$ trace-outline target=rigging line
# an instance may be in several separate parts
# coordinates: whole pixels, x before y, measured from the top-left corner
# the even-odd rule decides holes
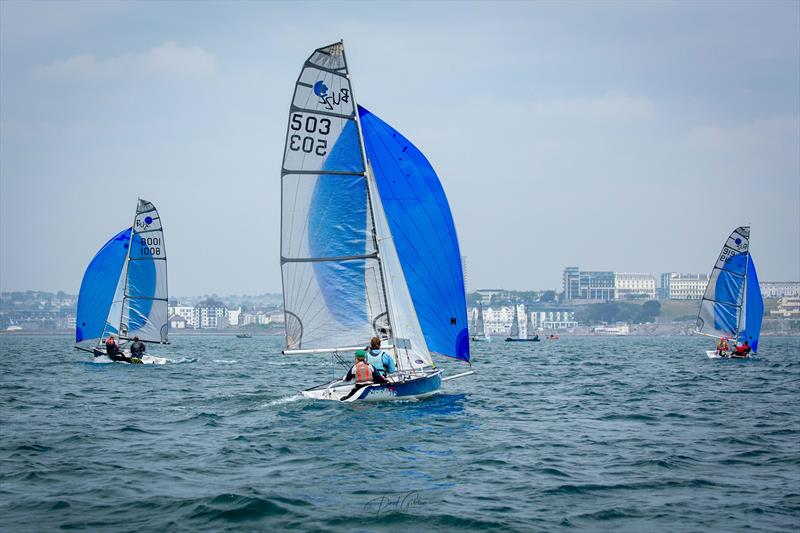
[[[399,175],[406,185],[409,190],[415,190],[410,185],[409,181],[405,178],[405,173],[399,165],[395,159],[388,145],[380,135],[376,127],[370,126],[375,133],[375,135],[383,146],[385,151],[389,155],[388,159],[392,161],[396,167]],[[415,218],[409,216],[409,219],[413,224],[422,237],[428,234],[427,233],[423,233],[420,229],[416,222]],[[433,221],[426,210],[423,210],[424,215],[428,222],[431,228],[435,227]],[[389,172],[385,172],[384,167],[380,164],[378,164],[378,168],[382,176],[388,177],[392,174]],[[453,270],[452,265],[448,264],[448,270],[452,280],[457,278],[456,274]],[[436,231],[437,242],[438,240],[440,245],[439,251],[450,247],[444,247],[444,243],[442,243],[441,237]],[[393,195],[396,200],[397,204],[403,207],[403,205],[398,196]],[[426,187],[430,193],[434,193],[429,185],[426,180]],[[430,248],[427,244],[427,239],[422,239],[422,242],[426,243],[429,251],[436,252]],[[419,166],[410,159],[409,160],[413,165],[419,171]],[[391,133],[384,128],[386,136]],[[459,261],[460,259],[460,250],[453,250],[458,252]],[[434,202],[441,208],[446,206],[441,206],[438,202]],[[451,236],[455,238],[452,234],[448,227],[448,232]],[[412,142],[408,141],[409,145],[413,146]],[[407,210],[404,207],[404,211],[409,214]],[[451,309],[451,316],[453,316],[452,312],[455,310]],[[450,219],[452,222],[452,215],[450,215]],[[373,170],[375,167],[374,162],[373,164]],[[445,207],[447,207],[449,212],[449,205]],[[435,176],[435,171],[433,171]],[[444,279],[444,276],[441,277]],[[415,198],[417,201],[419,200]],[[433,273],[429,271],[429,273]],[[437,264],[438,267],[438,261]]]

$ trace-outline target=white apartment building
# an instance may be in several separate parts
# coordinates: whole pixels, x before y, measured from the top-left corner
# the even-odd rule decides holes
[[[708,274],[684,274],[673,272],[662,274],[662,290],[666,298],[676,300],[698,300],[703,298],[708,282]]]
[[[241,307],[235,309],[228,309],[227,312],[228,322],[230,326],[238,326],[242,313]]]
[[[510,330],[512,322],[512,313],[514,308],[510,306],[495,309],[491,307],[484,308],[483,312],[484,318],[484,330],[486,335],[497,334],[508,334]]]
[[[800,282],[760,282],[761,293],[764,298],[800,297]]]
[[[215,329],[222,328],[227,326],[227,310],[221,302],[209,301],[199,303],[195,308],[197,315],[197,329]]]
[[[579,326],[574,317],[574,312],[565,310],[548,310],[546,311],[535,311],[531,313],[531,322],[534,329],[539,330],[571,329]]]
[[[785,296],[779,299],[779,303],[778,308],[770,311],[770,315],[774,317],[789,318],[800,318],[800,297],[793,297]]]
[[[177,315],[183,318],[185,321],[184,328],[196,329],[198,324],[197,319],[197,314],[194,306],[172,306],[168,308],[168,315]]]
[[[619,300],[633,298],[639,298],[656,299],[656,282],[655,278],[652,274],[640,273],[614,273],[614,280],[615,298]]]

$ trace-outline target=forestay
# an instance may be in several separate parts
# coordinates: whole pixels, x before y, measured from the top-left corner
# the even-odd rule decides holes
[[[717,337],[727,337],[741,342],[747,339],[756,352],[763,311],[763,304],[755,267],[749,252],[750,227],[738,227],[728,238],[713,268],[701,305],[696,327],[696,332]]]
[[[353,97],[342,43],[337,43],[317,50],[306,60],[296,84],[288,122],[282,171],[282,203],[281,258],[287,349],[327,349],[341,347],[362,346],[374,335],[388,340],[392,336],[371,202]]]

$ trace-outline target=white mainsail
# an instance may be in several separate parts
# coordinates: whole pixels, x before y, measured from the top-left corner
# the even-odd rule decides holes
[[[392,336],[371,202],[356,108],[342,44],[337,43],[317,50],[306,61],[296,83],[288,124],[282,171],[282,211],[281,256],[287,350],[328,349],[364,346],[373,335],[387,340]]]

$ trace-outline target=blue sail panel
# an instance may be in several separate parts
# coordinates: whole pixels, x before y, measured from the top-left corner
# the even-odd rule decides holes
[[[367,250],[368,199],[366,181],[362,175],[321,174],[317,179],[309,208],[308,241],[311,258],[323,258],[363,256]],[[314,263],[314,271],[328,311],[333,319],[346,327],[354,327],[367,322],[365,267],[368,263],[362,259],[343,262],[327,261]],[[323,166],[322,172],[363,167],[355,122],[349,121],[331,150]]]
[[[359,105],[358,109],[368,159],[371,165],[387,221],[420,326],[429,350],[447,356],[467,361],[470,357],[465,291],[460,250],[449,204],[436,172],[421,151],[402,135],[369,111]]]
[[[753,352],[757,352],[764,310],[763,301],[757,275],[755,266],[752,260],[752,257],[748,255],[748,259],[747,278],[745,296],[746,302],[746,313],[744,327],[739,336],[739,341],[747,340],[751,347]]]
[[[78,298],[76,329],[76,342],[100,338],[103,334],[108,315],[128,252],[132,228],[127,228],[113,237],[99,250],[90,263],[83,277]]]

